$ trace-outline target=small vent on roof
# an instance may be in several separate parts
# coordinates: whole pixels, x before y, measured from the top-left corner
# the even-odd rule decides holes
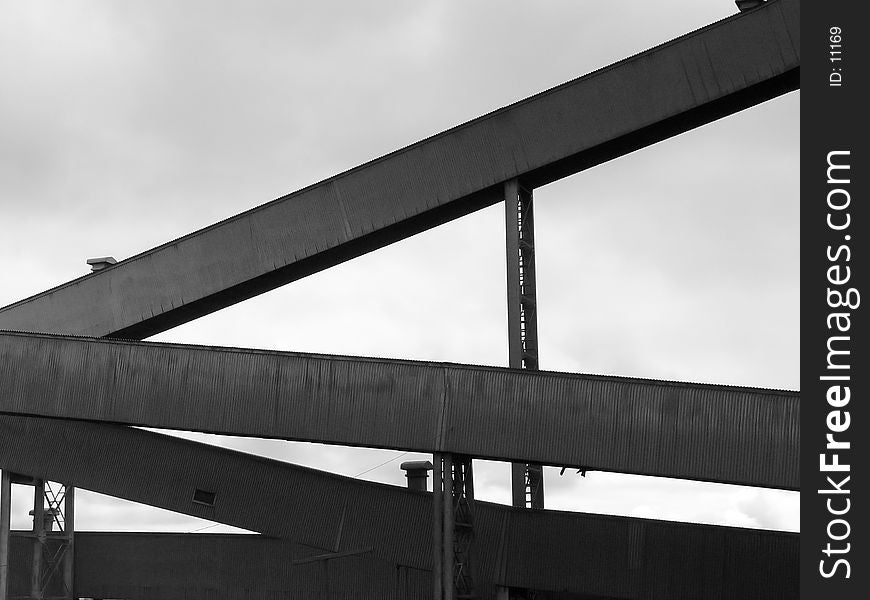
[[[193,500],[194,503],[203,505],[208,506],[214,506],[216,494],[212,492],[200,489],[196,489],[194,493]]]
[[[107,256],[105,257],[91,258],[86,261],[91,267],[92,272],[100,271],[112,265],[117,263],[117,260],[113,257]]]

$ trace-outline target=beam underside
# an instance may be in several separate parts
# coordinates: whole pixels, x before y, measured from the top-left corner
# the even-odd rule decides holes
[[[121,427],[81,423],[73,429],[68,421],[8,416],[0,425],[0,466],[133,501],[240,527],[309,546],[314,554],[372,549],[370,557],[390,564],[424,570],[431,569],[431,494],[350,479],[150,432]],[[476,567],[482,581],[501,585],[630,598],[649,588],[661,592],[644,597],[665,597],[676,589],[697,589],[701,584],[731,589],[747,586],[736,597],[766,597],[758,590],[771,591],[771,597],[786,597],[797,581],[797,535],[783,533],[551,511],[524,511],[478,501],[475,510],[475,530],[479,547],[491,550],[477,555]],[[196,488],[216,493],[213,508],[196,504],[192,500]],[[50,449],[40,442],[48,436],[57,441]],[[758,556],[765,556],[765,569],[758,569]],[[154,487],[153,479],[160,478],[166,484]],[[81,532],[76,543],[82,552]]]
[[[0,412],[246,436],[427,452],[446,452],[491,459],[791,489],[799,487],[799,399],[797,393],[697,384],[670,383],[623,378],[537,372],[460,365],[93,339],[0,332]],[[503,431],[534,431],[530,436],[504,436]]]

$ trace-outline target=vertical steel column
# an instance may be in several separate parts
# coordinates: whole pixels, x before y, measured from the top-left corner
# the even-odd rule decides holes
[[[443,492],[443,453],[434,453],[433,458],[433,494],[432,498],[433,504],[433,566],[432,575],[434,600],[443,600],[443,535],[444,531],[443,510],[444,497]]]
[[[455,596],[454,581],[454,526],[453,479],[452,475],[453,469],[453,456],[446,452],[443,456],[443,468],[444,472],[443,481],[443,552],[442,556],[443,596],[444,600],[454,600]]]
[[[507,288],[509,368],[522,368],[522,342],[521,319],[521,298],[519,244],[520,237],[517,225],[517,217],[519,198],[519,182],[515,179],[505,182],[505,214],[506,248]]]
[[[40,479],[34,479],[33,534],[33,550],[30,598],[41,600],[45,598],[64,599],[69,600],[75,598],[74,589],[74,530],[75,488],[53,483]]]
[[[538,370],[538,339],[536,309],[536,284],[533,199],[532,191],[522,186],[518,180],[514,179],[505,183],[505,211],[509,363],[510,368]],[[543,472],[541,465],[512,463],[512,503],[514,507],[544,508]]]
[[[63,524],[63,530],[65,537],[65,551],[63,555],[64,567],[63,573],[64,591],[65,596],[72,599],[76,598],[75,590],[74,569],[74,547],[75,525],[75,488],[70,486],[65,486],[64,501]]]
[[[434,453],[433,500],[433,599],[438,600],[460,600],[476,598],[471,567],[471,551],[474,539],[473,516],[473,491],[472,458],[465,456],[454,455],[447,453]]]
[[[454,538],[454,585],[457,598],[464,599],[475,598],[475,593],[471,568],[472,563],[471,552],[474,539],[473,504],[474,491],[473,486],[472,461],[470,457],[462,456],[454,456],[453,467]]]
[[[42,568],[43,548],[45,540],[44,499],[45,482],[41,479],[34,479],[34,486],[33,531],[33,551],[31,581],[31,598],[34,600],[40,600],[42,597],[42,587],[41,583],[42,575]]]
[[[8,600],[8,577],[10,531],[11,513],[11,478],[10,474],[7,470],[3,470],[0,474],[0,600]]]

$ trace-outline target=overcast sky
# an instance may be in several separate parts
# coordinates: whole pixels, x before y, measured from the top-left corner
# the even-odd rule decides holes
[[[120,260],[737,12],[732,0],[589,1],[585,0],[382,0],[305,3],[280,1],[0,1],[0,264],[3,270],[1,306],[87,273],[86,258],[111,255]],[[799,93],[793,93],[535,191],[541,369],[797,389],[799,370],[799,120]],[[500,365],[507,365],[503,207],[498,205],[157,336],[153,340]],[[580,476],[546,471],[547,507],[790,530],[798,530],[798,494],[602,473]],[[402,485],[400,462],[423,455],[199,435],[200,439],[353,476]],[[193,531],[210,523],[81,492],[77,513],[78,529]],[[476,461],[476,492],[482,499],[509,502],[508,465]],[[13,526],[28,527],[26,489],[16,491]]]

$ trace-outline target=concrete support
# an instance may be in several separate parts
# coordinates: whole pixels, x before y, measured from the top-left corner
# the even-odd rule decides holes
[[[506,182],[504,190],[505,200],[506,252],[508,321],[509,367],[516,369],[538,370],[539,366],[537,320],[533,193],[514,178]],[[512,503],[514,507],[544,508],[543,472],[541,465],[518,463],[512,463]]]
[[[4,469],[0,475],[0,600],[8,600],[9,562],[9,546],[11,514],[11,479],[9,471]]]

